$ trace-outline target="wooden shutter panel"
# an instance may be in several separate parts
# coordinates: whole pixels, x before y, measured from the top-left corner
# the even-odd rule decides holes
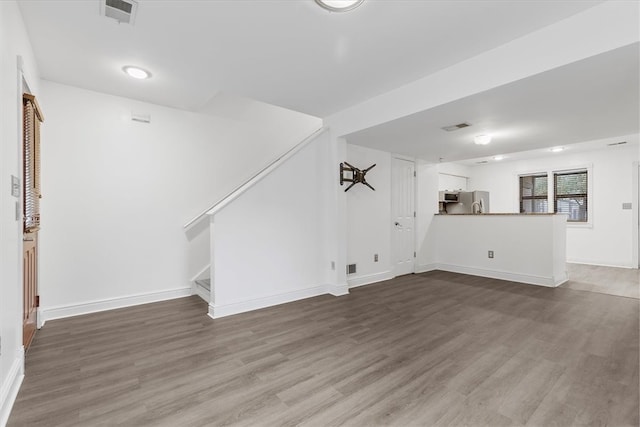
[[[24,188],[23,193],[24,201],[23,205],[24,227],[25,232],[38,230],[40,223],[40,211],[39,200],[41,196],[40,162],[40,124],[44,119],[34,96],[30,94],[23,94],[23,112],[24,116],[23,145],[24,149],[23,156],[23,178]]]

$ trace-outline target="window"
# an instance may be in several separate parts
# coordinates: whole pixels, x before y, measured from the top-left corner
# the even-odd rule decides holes
[[[580,171],[554,172],[554,212],[559,213],[567,214],[569,222],[588,222],[588,179],[587,170],[578,170]]]
[[[548,212],[548,180],[546,172],[545,174],[540,174],[520,176],[520,213],[544,213]]]

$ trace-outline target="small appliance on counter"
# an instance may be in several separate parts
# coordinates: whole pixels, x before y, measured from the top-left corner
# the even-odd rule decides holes
[[[459,200],[459,191],[453,190],[445,190],[443,191],[439,191],[439,202],[442,203],[451,203],[455,202],[456,204]]]
[[[475,214],[490,213],[490,193],[487,191],[461,191],[457,193],[457,202],[453,202],[441,203],[440,213],[457,214]]]

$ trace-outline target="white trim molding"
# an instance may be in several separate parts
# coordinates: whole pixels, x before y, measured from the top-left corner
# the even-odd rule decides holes
[[[449,264],[437,263],[437,270],[452,272],[509,281],[548,287],[557,287],[568,281],[567,271],[565,270],[561,277],[555,277],[531,275],[514,273],[498,270],[493,270],[471,267]]]
[[[640,161],[633,162],[632,179],[632,187],[633,191],[632,198],[632,261],[633,268],[640,268],[640,205],[639,207],[640,199]]]
[[[8,421],[9,417],[17,396],[24,377],[24,348],[20,345],[5,381],[2,385],[0,392],[0,426],[5,426]]]
[[[395,277],[391,271],[386,271],[378,273],[349,278],[347,279],[348,287],[353,288],[366,285],[375,283],[391,279]]]
[[[349,294],[349,285],[347,284],[341,284],[339,285],[327,285],[326,288],[326,293],[337,297],[347,295]]]
[[[416,269],[416,274],[430,272],[430,271],[434,271],[438,269],[438,265],[435,263],[429,263],[431,264],[426,264],[418,265]]]
[[[327,294],[327,285],[320,285],[303,289],[251,299],[218,304],[209,304],[209,310],[208,314],[210,318],[216,319],[228,316],[247,312],[264,308],[267,308],[282,304]]]
[[[64,306],[61,306],[43,309],[43,323],[50,320],[92,313],[144,304],[179,298],[186,297],[192,295],[192,287],[185,287],[171,290],[132,295],[128,296],[88,302]]]

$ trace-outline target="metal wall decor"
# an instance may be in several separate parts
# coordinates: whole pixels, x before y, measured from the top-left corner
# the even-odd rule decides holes
[[[375,190],[370,184],[366,182],[365,174],[377,165],[375,164],[365,169],[361,170],[353,166],[346,162],[343,163],[340,163],[340,185],[343,185],[344,182],[348,182],[352,183],[345,189],[345,192],[352,188],[355,184],[360,183],[365,185],[371,189],[375,191]],[[345,173],[347,173],[347,177],[345,177]]]

